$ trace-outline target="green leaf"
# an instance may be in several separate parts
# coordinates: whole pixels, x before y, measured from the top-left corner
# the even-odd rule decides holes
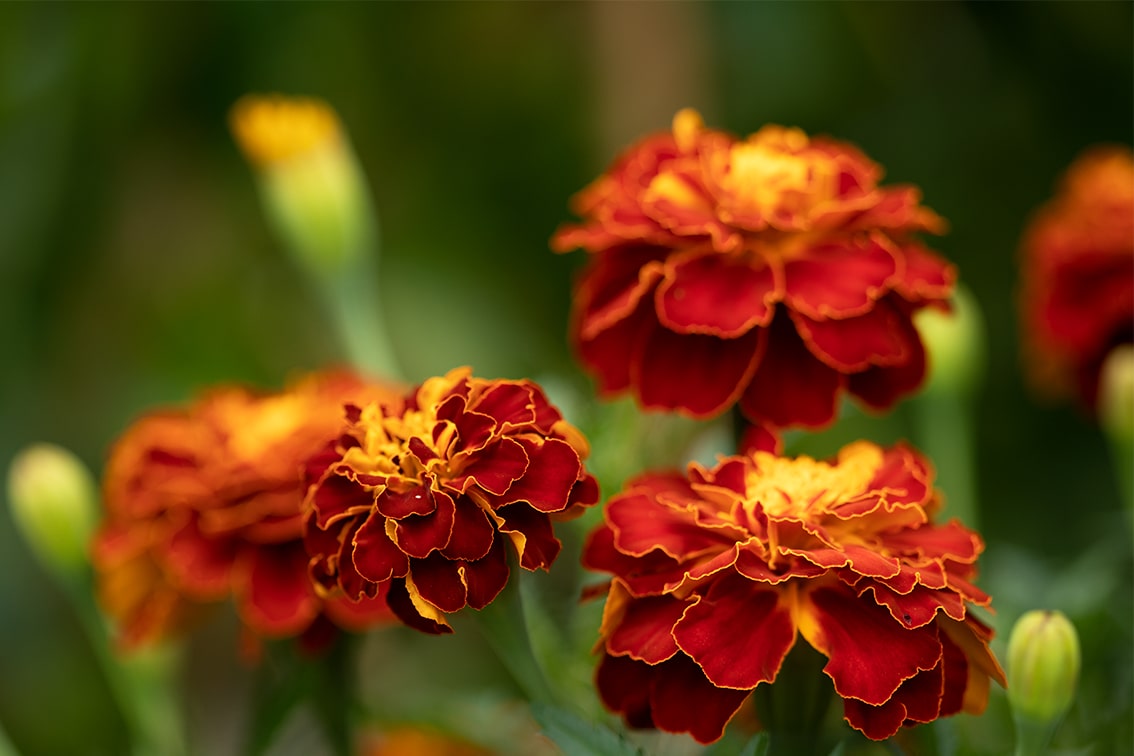
[[[541,728],[542,732],[560,748],[565,756],[643,756],[643,752],[620,735],[606,726],[585,720],[569,710],[540,703],[534,703],[531,708],[533,716]]]

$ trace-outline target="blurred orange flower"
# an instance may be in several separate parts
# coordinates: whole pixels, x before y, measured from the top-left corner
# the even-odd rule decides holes
[[[1053,396],[1076,394],[1087,408],[1095,408],[1101,365],[1113,347],[1134,342],[1134,153],[1127,147],[1114,146],[1089,149],[1067,170],[1056,197],[1038,211],[1025,233],[1021,256],[1023,340],[1032,383],[1039,392]]]
[[[531,382],[477,379],[465,368],[425,381],[401,405],[375,403],[350,408],[348,430],[311,464],[306,539],[312,558],[312,575],[325,593],[360,600],[384,596],[393,610],[407,625],[429,633],[452,632],[445,616],[467,606],[482,609],[505,587],[509,574],[506,544],[510,543],[524,569],[549,568],[562,546],[553,534],[552,519],[574,516],[598,500],[597,483],[582,465],[588,451],[586,440],[548,401],[540,388]]]
[[[761,425],[822,427],[834,418],[840,393],[846,390],[873,408],[885,408],[920,385],[925,371],[923,346],[909,316],[926,305],[943,306],[953,287],[955,270],[914,239],[916,232],[942,232],[945,222],[919,203],[919,192],[910,186],[878,187],[882,170],[851,145],[824,138],[811,139],[801,130],[769,125],[744,140],[705,128],[697,112],[685,109],[675,116],[672,133],[652,135],[631,148],[602,176],[575,197],[574,207],[584,222],[558,230],[551,244],[559,252],[581,247],[592,255],[576,287],[572,331],[577,350],[605,393],[631,391],[646,408],[675,410],[694,417],[714,416],[738,402],[745,415]]]
[[[778,457],[762,451],[722,459],[712,470],[692,463],[687,475],[658,473],[641,475],[607,503],[604,522],[590,535],[583,556],[585,566],[613,574],[602,621],[597,683],[603,702],[633,726],[689,733],[700,742],[715,741],[755,687],[773,683],[798,636],[828,658],[824,670],[843,700],[846,721],[872,739],[887,739],[902,726],[985,707],[990,678],[1004,684],[1003,672],[987,646],[992,632],[968,612],[969,605],[987,606],[989,598],[971,583],[982,541],[956,521],[940,526],[931,521],[940,504],[928,464],[910,447],[881,448],[866,441],[846,446],[832,462]]]
[[[312,375],[281,394],[259,395],[238,387],[217,388],[188,408],[150,413],[133,424],[114,444],[104,475],[105,518],[95,538],[93,553],[101,605],[120,625],[121,642],[127,647],[163,638],[182,630],[207,604],[233,597],[242,622],[254,636],[275,637],[325,633],[327,620],[342,627],[359,628],[390,615],[380,602],[364,606],[318,598],[308,576],[308,558],[303,546],[301,509],[305,461],[339,433],[345,421],[343,403],[397,396],[392,388],[370,385],[348,372]]]

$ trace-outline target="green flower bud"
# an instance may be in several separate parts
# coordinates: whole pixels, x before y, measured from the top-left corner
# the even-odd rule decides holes
[[[88,560],[88,545],[96,523],[97,489],[91,473],[73,453],[59,446],[42,443],[27,447],[12,460],[8,478],[8,496],[13,518],[24,540],[45,566],[63,575],[75,575]]]
[[[249,162],[255,167],[267,212],[302,267],[321,278],[353,273],[355,264],[367,253],[373,231],[369,197],[363,176],[336,113],[324,102],[311,98],[247,95],[233,106],[230,121],[233,134]]]
[[[945,312],[932,307],[924,308],[914,313],[913,320],[926,348],[929,364],[929,371],[926,392],[970,393],[978,387],[985,368],[985,331],[982,312],[976,300],[967,288],[958,284],[954,293],[951,312]]]
[[[1100,423],[1113,438],[1127,442],[1134,438],[1134,345],[1124,344],[1114,348],[1107,357],[1103,364],[1100,376],[1098,408]]]
[[[1080,668],[1080,648],[1077,633],[1072,623],[1060,611],[1034,610],[1022,615],[1012,629],[1008,645],[1008,696],[1017,725],[1023,753],[1040,753],[1073,701]]]

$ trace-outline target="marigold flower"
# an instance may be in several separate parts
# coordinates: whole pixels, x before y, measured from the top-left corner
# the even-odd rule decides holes
[[[1091,148],[1070,166],[1055,197],[1038,211],[1024,234],[1021,255],[1023,341],[1030,379],[1038,392],[1054,396],[1077,395],[1085,407],[1095,409],[1101,367],[1108,353],[1116,346],[1134,342],[1134,153],[1122,146]]]
[[[705,128],[697,112],[685,109],[675,116],[672,133],[653,135],[633,146],[601,177],[575,197],[574,206],[584,223],[559,230],[551,243],[558,252],[581,247],[593,255],[576,286],[572,336],[582,360],[596,373],[603,393],[632,392],[645,407],[674,410],[696,417],[714,416],[737,402],[750,420],[775,427],[825,425],[834,418],[840,393],[846,390],[871,407],[885,408],[920,385],[925,371],[923,346],[909,316],[926,305],[943,306],[954,284],[954,269],[912,238],[916,232],[943,230],[944,221],[919,203],[919,192],[910,186],[878,187],[882,170],[851,145],[824,138],[811,139],[801,130],[769,125],[744,140]]]
[[[509,577],[506,543],[510,543],[524,569],[548,568],[562,547],[552,532],[552,519],[574,516],[599,499],[596,481],[582,466],[589,449],[584,438],[548,401],[540,388],[530,381],[478,380],[465,368],[425,381],[400,404],[372,404],[350,408],[348,430],[311,464],[306,536],[313,578],[327,595],[344,595],[353,601],[384,595],[391,609],[409,626],[428,633],[452,632],[445,616],[467,606],[481,610],[499,594]]]
[[[604,522],[590,535],[582,557],[586,567],[613,573],[597,647],[603,652],[596,679],[603,702],[633,726],[689,733],[701,743],[719,739],[727,723],[757,685],[773,683],[798,636],[828,658],[824,671],[843,700],[846,721],[872,739],[888,738],[902,726],[985,707],[990,677],[1004,685],[1003,672],[987,647],[992,631],[969,613],[969,605],[988,605],[989,597],[971,584],[982,541],[956,521],[938,526],[931,521],[940,504],[928,463],[904,444],[886,450],[866,441],[848,445],[830,462],[775,456],[764,451],[724,458],[711,470],[693,463],[687,473],[646,473],[632,482],[606,505]]]
[[[329,373],[308,377],[284,393],[262,396],[238,387],[218,388],[187,408],[150,413],[133,424],[113,446],[104,476],[105,518],[95,538],[93,553],[100,600],[106,612],[119,622],[123,646],[130,647],[175,634],[201,613],[207,604],[233,597],[243,624],[257,637],[286,637],[309,631],[319,636],[327,622],[352,630],[390,616],[380,601],[363,606],[320,599],[309,580],[302,533],[304,462],[338,434],[345,421],[343,403],[397,395],[392,389],[368,384],[348,373]]]

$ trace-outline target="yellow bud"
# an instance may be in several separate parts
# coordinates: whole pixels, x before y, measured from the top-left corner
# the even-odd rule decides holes
[[[14,520],[24,539],[44,565],[65,575],[75,574],[87,561],[89,541],[95,525],[97,505],[96,485],[89,471],[75,455],[62,447],[41,443],[27,447],[17,455],[10,465],[8,480],[8,497]]]
[[[366,183],[334,110],[323,101],[298,97],[247,95],[235,104],[230,114],[230,126],[238,145],[257,171],[263,201],[276,229],[303,267],[320,277],[340,275],[367,253],[373,231]]]
[[[1034,610],[1022,615],[1012,629],[1008,645],[1008,696],[1017,722],[1054,727],[1072,704],[1080,668],[1080,646],[1075,628],[1065,615],[1058,611]]]
[[[943,312],[935,308],[923,308],[914,314],[914,322],[926,348],[929,364],[929,375],[926,387],[927,392],[944,392],[966,394],[976,389],[983,373],[985,362],[985,344],[983,316],[978,303],[966,287],[958,285],[954,294],[951,312]]]
[[[1113,438],[1129,442],[1134,436],[1134,346],[1125,344],[1114,348],[1104,361],[1100,375],[1098,408],[1100,423]]]

